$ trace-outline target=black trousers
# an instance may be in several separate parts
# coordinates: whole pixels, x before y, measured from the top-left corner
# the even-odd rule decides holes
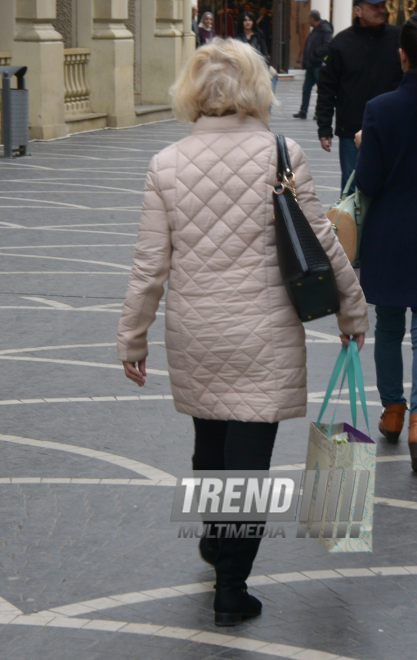
[[[269,470],[273,448],[279,423],[209,420],[193,418],[195,429],[195,449],[193,457],[193,470]],[[218,540],[218,553],[215,566],[218,586],[241,587],[249,575],[260,544],[260,538],[225,538],[223,534]]]

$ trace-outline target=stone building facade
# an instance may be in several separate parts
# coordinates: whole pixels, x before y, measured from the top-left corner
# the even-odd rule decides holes
[[[199,9],[233,6],[236,13],[246,6],[243,0],[0,0],[0,65],[27,65],[26,84],[29,90],[30,139],[50,139],[81,131],[105,127],[122,127],[172,117],[168,89],[195,47],[195,37],[191,29],[191,6],[198,3]],[[351,25],[354,0],[269,0],[272,19],[272,63],[281,71],[287,70],[290,62],[288,57],[281,61],[284,50],[281,41],[290,42],[291,5],[318,9],[324,18],[332,20],[336,33]],[[390,22],[400,25],[417,7],[417,0],[387,0]]]
[[[195,47],[195,37],[191,30],[191,0],[0,0],[0,65],[27,65],[26,85],[29,90],[30,106],[29,110],[30,138],[50,139],[81,131],[107,126],[120,127],[171,117],[168,89]]]

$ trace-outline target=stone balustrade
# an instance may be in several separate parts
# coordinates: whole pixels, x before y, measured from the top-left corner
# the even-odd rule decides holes
[[[76,115],[84,113],[91,113],[90,93],[90,89],[88,81],[88,63],[90,56],[90,49],[86,48],[73,48],[64,50],[64,73],[65,95],[65,115]]]
[[[0,51],[0,66],[9,66],[11,63],[11,52],[7,51]]]

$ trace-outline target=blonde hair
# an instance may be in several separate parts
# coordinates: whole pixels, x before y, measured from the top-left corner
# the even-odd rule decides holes
[[[215,38],[214,40],[195,51],[170,90],[172,97],[174,114],[178,120],[184,123],[196,121],[201,115],[218,116],[235,113],[241,116],[247,115],[258,117],[267,123],[270,117],[270,107],[274,102],[269,73],[263,57],[251,46],[234,39],[225,39]]]

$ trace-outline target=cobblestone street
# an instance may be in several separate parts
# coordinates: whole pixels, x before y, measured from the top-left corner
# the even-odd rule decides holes
[[[0,660],[207,660],[216,658],[262,660],[269,657],[304,660],[416,660],[417,542],[414,527],[417,521],[417,475],[411,472],[405,428],[398,446],[389,446],[376,430],[381,408],[376,387],[373,353],[374,308],[369,306],[371,328],[361,355],[369,406],[371,435],[378,444],[373,554],[329,554],[313,539],[264,539],[249,584],[264,604],[263,616],[220,634],[214,625],[212,608],[214,573],[198,556],[197,539],[177,539],[179,524],[170,522],[175,475],[189,467],[193,444],[192,419],[175,412],[170,391],[164,342],[164,302],[151,329],[146,388],[139,389],[125,377],[116,353],[117,326],[129,275],[148,163],[154,153],[189,133],[191,127],[168,121],[121,130],[103,130],[56,141],[30,144],[30,157],[12,161],[0,160],[0,363],[2,376],[0,382]],[[307,418],[281,422],[273,457],[273,466],[301,465],[305,459],[310,421],[315,421],[341,344],[334,316],[307,325],[309,405]],[[301,82],[281,80],[276,91],[283,107],[274,109],[271,129],[297,140],[306,152],[319,196],[325,208],[340,196],[340,175],[337,138],[330,155],[321,150],[313,117],[314,95],[307,121],[291,119],[301,100]],[[403,349],[408,396],[411,377],[411,335],[406,335]],[[347,392],[338,411],[339,420],[350,422]],[[360,413],[359,429],[366,430]]]

